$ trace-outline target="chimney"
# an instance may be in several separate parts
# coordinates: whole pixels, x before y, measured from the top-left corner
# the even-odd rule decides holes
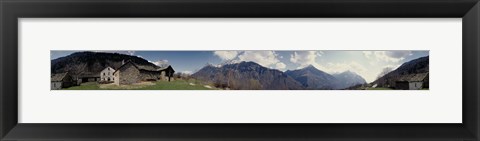
[[[125,63],[123,59],[122,61],[122,65],[126,64]]]

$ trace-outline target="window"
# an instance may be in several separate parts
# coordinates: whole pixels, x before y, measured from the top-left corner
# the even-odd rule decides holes
[[[105,76],[105,73],[102,74]]]

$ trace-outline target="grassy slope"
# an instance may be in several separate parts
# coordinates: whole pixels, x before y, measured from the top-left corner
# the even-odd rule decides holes
[[[169,81],[158,81],[153,85],[130,89],[133,90],[214,90],[215,88],[210,89],[205,87],[204,86],[197,83],[195,83],[196,85],[192,86],[193,85],[189,85],[189,83],[194,83],[194,82],[195,81],[177,80],[176,80],[168,82]],[[125,88],[117,87],[101,88],[98,86],[100,85],[95,82],[91,82],[87,83],[83,83],[82,85],[68,88],[64,89],[67,90],[118,90],[127,89]]]
[[[155,85],[143,87],[144,88],[139,88],[142,90],[212,90],[201,85],[197,84],[193,86],[188,84],[192,82],[190,82],[185,80],[174,80],[174,81],[167,82],[169,81],[157,81]]]
[[[79,86],[75,86],[67,88],[62,89],[64,90],[98,90],[100,89],[98,84],[95,82],[85,82],[87,83],[83,83]]]

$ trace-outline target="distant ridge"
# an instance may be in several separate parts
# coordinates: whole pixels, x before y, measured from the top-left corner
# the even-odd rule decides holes
[[[329,74],[318,69],[311,65],[301,69],[295,70],[290,71],[290,70],[286,71],[285,73],[290,76],[297,81],[300,82],[305,89],[334,89],[336,81],[337,81],[335,77]]]
[[[318,69],[311,65],[301,69],[295,70],[291,70],[284,72],[274,69],[270,69],[262,66],[254,62],[240,62],[238,63],[227,63],[220,66],[207,65],[192,75],[194,78],[215,84],[221,87],[225,87],[233,89],[250,90],[256,89],[273,90],[301,90],[310,89],[315,90],[338,89],[342,89],[359,84],[364,84],[365,80],[361,76],[349,71],[333,75],[331,75]]]
[[[204,67],[192,75],[194,78],[208,82],[213,83],[218,86],[223,87],[227,87],[231,89],[250,90],[260,89],[265,90],[300,90],[304,88],[299,83],[284,73],[278,70],[266,68],[254,62],[241,62],[239,63],[235,63],[225,64],[221,66],[217,67],[210,65]]]
[[[342,89],[350,87],[355,85],[362,84],[366,83],[365,79],[359,75],[355,73],[350,71],[346,71],[341,73],[335,74],[332,75],[318,69],[311,65],[310,65],[306,67],[298,70],[288,71],[286,73],[293,78],[302,84],[305,89]]]
[[[337,82],[335,88],[338,89],[345,89],[350,87],[353,86],[361,84],[365,84],[367,83],[365,79],[359,75],[354,72],[349,71],[345,71],[345,72],[334,74],[333,75],[337,80]]]
[[[142,58],[135,56],[128,55],[116,53],[94,52],[76,52],[64,57],[56,58],[58,59],[51,60],[51,73],[59,73],[68,72],[72,75],[89,74],[94,74],[98,73],[108,66],[117,69],[122,65],[122,61],[131,61],[138,65],[140,65],[145,68],[158,69],[159,67],[153,64]]]

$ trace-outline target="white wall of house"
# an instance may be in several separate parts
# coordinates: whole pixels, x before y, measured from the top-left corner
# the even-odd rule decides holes
[[[116,71],[113,68],[109,67],[108,67],[106,68],[100,72],[100,81],[114,82],[115,80],[113,73]]]
[[[166,76],[166,72],[165,71],[161,71],[160,76],[160,80],[168,80]]]
[[[119,76],[120,71],[116,71],[118,72],[114,73],[114,84],[119,85],[120,85],[120,76],[119,78],[120,74]]]
[[[62,88],[62,82],[51,82],[51,90],[58,90]]]
[[[418,90],[423,88],[423,82],[410,82],[409,85],[409,89],[412,90]]]

